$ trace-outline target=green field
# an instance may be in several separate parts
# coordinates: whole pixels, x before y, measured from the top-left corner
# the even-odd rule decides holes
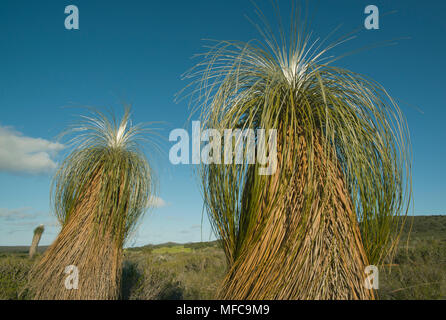
[[[225,274],[226,264],[223,252],[216,241],[185,244],[170,243],[159,245],[149,245],[142,247],[126,249],[123,268],[122,299],[211,299]],[[413,218],[409,218],[392,267],[383,267],[380,271],[380,288],[378,292],[380,299],[446,299],[446,216],[421,216]],[[27,247],[0,247],[0,299],[18,299],[20,290],[25,283],[28,270],[35,261],[30,261],[27,256]]]

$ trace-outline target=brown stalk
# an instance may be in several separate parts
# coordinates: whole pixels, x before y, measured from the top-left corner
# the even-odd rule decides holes
[[[278,169],[265,186],[257,214],[257,223],[251,231],[242,233],[247,236],[242,243],[239,256],[229,267],[229,271],[217,296],[220,299],[375,299],[374,292],[364,286],[365,275],[364,270],[368,264],[351,198],[346,186],[342,170],[338,166],[337,161],[326,152],[327,146],[322,143],[321,134],[314,138],[312,151],[308,154],[307,142],[309,138],[301,132],[295,135],[289,134],[286,140],[278,136]],[[282,151],[286,145],[296,146],[297,163],[282,163]],[[249,196],[249,179],[245,186],[245,200],[248,206],[254,205]],[[283,187],[280,178],[284,174],[291,176],[289,185]],[[304,222],[303,213],[307,205],[311,206],[309,218]],[[313,168],[309,168],[308,156],[315,158]],[[313,187],[308,189],[307,183],[315,183]],[[336,187],[326,188],[328,182]],[[314,179],[308,179],[310,171]],[[315,190],[311,195],[307,190]],[[256,173],[252,170],[251,177]]]
[[[43,226],[42,224],[42,229],[39,230],[38,228],[35,229],[32,241],[32,243],[29,250],[29,258],[32,259],[35,255],[36,254],[38,245],[40,241],[41,237],[43,233]]]

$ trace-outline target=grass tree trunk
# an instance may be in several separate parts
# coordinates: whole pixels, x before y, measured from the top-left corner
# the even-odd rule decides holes
[[[313,168],[309,168],[306,137],[302,134],[296,137],[287,137],[287,144],[296,145],[298,163],[281,163],[283,141],[278,143],[278,169],[264,186],[262,202],[257,208],[257,224],[239,233],[247,236],[240,240],[241,246],[217,296],[221,299],[373,299],[375,294],[364,286],[365,275],[364,270],[368,262],[362,243],[357,220],[342,172],[334,159],[328,157],[319,138],[312,153],[314,159]],[[250,179],[245,186],[245,195],[244,200],[248,206],[253,205],[250,190],[255,178],[255,168],[251,168]],[[279,183],[279,176],[284,174],[290,176],[290,184],[284,186]],[[310,213],[305,219],[303,213],[306,206],[311,206]],[[336,188],[325,188],[326,183],[336,184]],[[308,180],[308,170],[312,170],[313,179]],[[309,182],[315,184],[308,189]],[[312,190],[313,194],[309,194],[307,190]],[[325,190],[334,190],[328,194]],[[286,196],[275,196],[282,193]]]
[[[40,241],[42,235],[44,231],[44,227],[43,225],[39,225],[34,231],[33,240],[32,238],[32,243],[29,250],[29,258],[32,259],[36,253],[37,251],[38,245]]]
[[[42,258],[32,271],[32,275],[37,276],[38,280],[34,288],[34,298],[46,300],[78,300],[82,299],[95,300],[107,300],[119,298],[120,278],[122,267],[122,249],[115,239],[111,229],[96,223],[94,211],[96,205],[101,199],[101,177],[98,175],[83,196],[81,201],[70,216],[69,220],[63,227],[55,242],[48,248]],[[72,269],[68,272],[70,266],[76,267],[74,274]],[[77,279],[71,278],[76,276]]]

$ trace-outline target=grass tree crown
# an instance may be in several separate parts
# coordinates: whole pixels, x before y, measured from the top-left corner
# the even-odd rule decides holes
[[[34,229],[34,234],[41,234],[43,233],[45,229],[43,224],[41,224]]]
[[[302,221],[308,220],[312,210],[312,200],[315,194],[322,194],[314,181],[321,179],[325,188],[322,196],[336,193],[338,186],[335,182],[336,170],[340,169],[361,231],[363,245],[370,263],[380,263],[391,252],[393,231],[399,227],[397,216],[406,214],[411,195],[410,139],[406,122],[396,102],[379,83],[357,73],[332,65],[337,58],[327,56],[327,52],[347,39],[343,38],[330,44],[324,39],[312,40],[311,33],[294,18],[288,37],[283,31],[277,39],[267,24],[259,30],[264,41],[214,41],[207,52],[198,56],[203,59],[184,76],[193,80],[185,90],[191,98],[193,112],[200,110],[201,120],[204,128],[248,128],[277,129],[279,160],[280,164],[297,164],[304,154],[309,164],[304,168],[295,167],[291,170],[283,170],[278,175],[278,185],[285,186],[271,196],[271,202],[277,202],[284,198],[294,180],[292,176],[300,171],[306,176],[303,191],[307,203],[303,206]],[[222,237],[229,263],[244,253],[240,249],[248,231],[263,223],[256,212],[260,207],[253,208],[265,199],[265,191],[270,183],[270,177],[252,176],[249,170],[257,165],[245,163],[240,165],[203,165],[199,171],[203,186],[205,202],[215,231]],[[318,148],[322,149],[325,158],[334,163],[336,168],[322,176],[316,172],[315,155]],[[305,140],[304,151],[299,145],[299,139]]]
[[[130,120],[130,109],[126,108],[122,119],[118,122],[114,115],[110,119],[100,111],[92,110],[92,116],[84,116],[81,125],[72,128],[68,133],[72,133],[76,136],[70,140],[70,145],[74,146],[73,150],[60,166],[54,178],[52,186],[52,201],[56,215],[63,226],[69,219],[71,215],[78,207],[94,190],[98,190],[97,201],[93,203],[89,209],[94,216],[98,227],[97,231],[111,232],[118,243],[122,245],[126,238],[135,226],[140,217],[150,205],[149,199],[154,195],[154,184],[152,170],[145,155],[140,149],[138,143],[143,132],[147,130],[140,125],[133,126]]]

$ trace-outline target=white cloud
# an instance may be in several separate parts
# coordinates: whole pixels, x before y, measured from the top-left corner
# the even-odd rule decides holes
[[[22,173],[30,173],[32,174],[45,173],[50,171],[56,167],[56,162],[52,159],[57,153],[57,152],[64,148],[63,144],[52,142],[44,139],[28,137],[16,131],[9,127],[0,126],[0,171]]]
[[[158,208],[163,207],[167,205],[167,202],[161,198],[159,197],[152,197],[149,201],[149,206],[151,207]]]
[[[0,208],[0,218],[10,221],[10,220],[21,219],[25,219],[35,217],[33,216],[35,215],[28,212],[32,210],[32,208],[27,207],[15,209]]]
[[[30,230],[35,230],[33,229],[42,223],[45,227],[45,228],[53,230],[60,227],[58,221],[53,217],[49,217],[48,213],[44,212],[39,212],[34,209],[30,207],[25,207],[21,208],[12,209],[4,208],[0,208],[0,228],[3,233],[6,229],[11,234],[18,232],[27,232]]]
[[[60,232],[60,226],[55,218],[55,217],[49,215],[49,213],[44,211],[38,211],[30,207],[25,207],[21,208],[16,208],[12,209],[4,208],[0,208],[0,245],[30,245],[31,240],[34,229],[41,224],[44,224],[45,229],[41,243],[41,245],[48,245],[54,240],[56,235]]]

